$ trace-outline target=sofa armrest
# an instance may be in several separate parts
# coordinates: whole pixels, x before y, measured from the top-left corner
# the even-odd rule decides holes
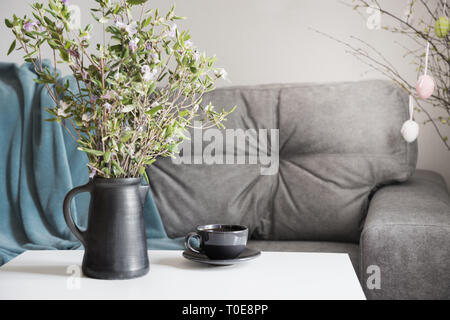
[[[368,213],[360,239],[361,260],[360,267],[360,278],[367,298],[372,299],[450,299],[450,199],[445,182],[439,174],[430,171],[418,170],[407,182],[383,187],[375,193],[370,203]],[[380,275],[379,289],[375,277],[378,269]]]

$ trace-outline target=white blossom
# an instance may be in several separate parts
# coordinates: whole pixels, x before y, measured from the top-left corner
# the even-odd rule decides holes
[[[152,53],[151,56],[153,63],[156,64],[160,63],[159,55],[156,53]]]
[[[141,71],[142,73],[146,73],[150,72],[151,69],[150,68],[148,65],[145,65],[141,67]]]
[[[37,29],[38,24],[35,22],[29,22],[25,23],[23,27],[25,31],[30,32],[34,30],[36,27]]]
[[[136,37],[137,38],[135,38],[131,40],[130,39],[129,45],[129,49],[134,53],[136,51],[138,43],[140,42],[140,39]]]
[[[91,117],[87,114],[83,114],[82,119],[83,122],[89,122]]]
[[[137,22],[135,21],[131,23],[125,27],[125,29],[130,37],[131,37],[135,34],[137,33]]]
[[[141,71],[143,75],[142,76],[144,80],[144,81],[148,82],[154,80],[158,72],[158,70],[156,69],[151,69],[148,65],[144,65],[143,67],[142,65]]]
[[[57,110],[57,115],[61,117],[66,117],[70,115],[71,114],[67,112],[70,105],[67,103],[61,100],[59,103],[59,106]]]
[[[188,49],[194,48],[193,47],[194,45],[192,41],[190,40],[186,40],[184,44],[185,44],[185,48]]]
[[[87,41],[91,39],[91,35],[89,33],[87,34],[80,38],[82,39],[80,40]]]
[[[201,54],[197,51],[196,50],[193,54],[193,58],[196,62],[197,61],[200,59]]]
[[[175,38],[176,36],[177,29],[177,25],[176,24],[172,24],[168,33],[167,32],[167,36],[171,38]]]
[[[228,76],[228,74],[226,70],[222,68],[218,68],[220,69],[215,70],[215,74],[217,78],[221,78],[225,80],[227,80]]]
[[[121,29],[125,30],[127,26],[125,23],[121,22],[119,18],[117,16],[114,21],[115,26],[119,28],[120,29]]]
[[[106,103],[103,104],[103,106],[108,112],[111,111],[112,107],[112,105],[111,104],[106,102]]]

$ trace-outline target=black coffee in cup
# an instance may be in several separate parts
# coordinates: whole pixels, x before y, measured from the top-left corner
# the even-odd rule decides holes
[[[185,245],[188,250],[198,253],[207,255],[211,259],[221,260],[228,259],[233,259],[239,256],[246,247],[248,235],[248,227],[237,225],[231,225],[213,224],[211,225],[206,225],[197,227],[197,231],[189,233],[185,239]],[[193,237],[198,238],[200,246],[197,249],[190,244],[190,239]]]

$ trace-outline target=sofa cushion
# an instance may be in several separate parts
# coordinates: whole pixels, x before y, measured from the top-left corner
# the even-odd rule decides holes
[[[282,239],[345,241],[357,241],[360,233],[360,225],[366,213],[369,195],[376,186],[393,181],[404,181],[412,174],[416,164],[417,148],[416,144],[407,144],[401,136],[400,129],[407,116],[407,96],[387,81],[366,81],[357,83],[345,83],[303,86],[283,89],[280,93],[279,116],[280,138],[280,166],[271,220],[273,234]]]
[[[279,141],[268,138],[270,146],[279,145],[279,170],[272,175],[261,175],[262,164],[204,164],[174,164],[171,159],[160,159],[148,172],[153,193],[168,235],[173,237],[181,236],[194,229],[196,225],[210,223],[236,223],[248,225],[253,239],[358,242],[361,223],[365,218],[368,200],[372,190],[380,185],[395,181],[405,181],[415,169],[418,145],[405,143],[400,134],[401,125],[408,118],[407,95],[387,81],[375,80],[353,83],[274,85],[222,88],[209,93],[204,99],[205,103],[211,101],[215,106],[227,108],[237,105],[237,109],[226,123],[227,129],[279,129]],[[190,146],[194,154],[201,155],[210,142],[203,140],[203,149]],[[223,154],[237,152],[238,146],[232,149],[224,148]],[[227,147],[230,142],[224,133],[223,146]]]

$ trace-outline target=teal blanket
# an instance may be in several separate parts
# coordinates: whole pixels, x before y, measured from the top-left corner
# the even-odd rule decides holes
[[[74,187],[84,184],[88,181],[87,158],[85,154],[77,150],[76,144],[65,130],[57,123],[44,121],[50,117],[44,109],[54,104],[42,85],[38,85],[33,81],[37,76],[29,63],[19,67],[14,64],[0,63],[0,197],[0,266],[25,250],[80,249],[81,245],[69,230],[63,218],[62,203],[66,193]],[[168,239],[158,212],[150,194],[144,207],[147,239],[149,249],[182,249],[182,239]],[[72,207],[74,218],[80,226],[86,226],[89,200],[88,193],[76,197]]]

